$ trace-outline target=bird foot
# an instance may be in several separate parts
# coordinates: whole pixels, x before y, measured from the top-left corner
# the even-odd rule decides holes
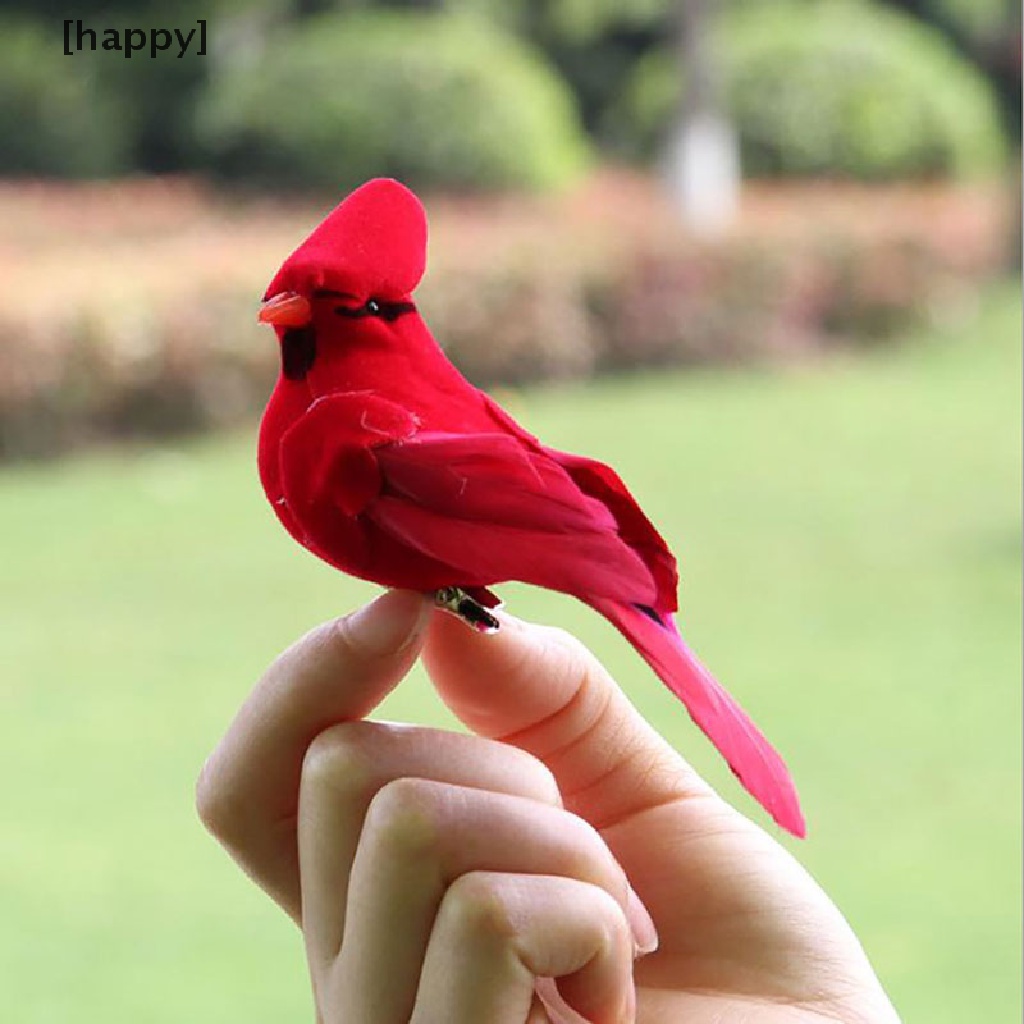
[[[458,618],[475,631],[482,634],[494,634],[499,630],[500,622],[485,606],[461,588],[452,586],[439,589],[433,595],[435,605]]]

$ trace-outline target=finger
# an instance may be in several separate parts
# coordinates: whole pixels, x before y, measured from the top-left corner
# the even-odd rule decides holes
[[[529,1013],[523,1024],[552,1024],[552,1019],[548,1014],[544,1005],[540,998],[535,996],[531,1005]]]
[[[567,807],[602,829],[656,806],[700,795],[713,796],[711,790],[637,712],[607,672],[582,644],[561,630],[535,626],[499,612],[502,625],[497,635],[482,636],[469,630],[449,615],[434,615],[422,656],[439,694],[459,718],[475,732],[521,747],[541,759],[554,772]]]
[[[632,980],[633,945],[628,923],[619,905],[601,888],[567,877],[473,872],[457,878],[445,894],[429,940],[411,1024],[428,1024],[443,1020],[452,1024],[523,1024],[533,1003],[535,978],[560,978],[559,991],[567,1003],[591,1024],[632,1024],[635,999]]]
[[[569,1006],[565,1002],[558,990],[556,978],[540,977],[535,980],[535,1004],[540,1006],[544,1015],[543,1020],[549,1024],[589,1024],[589,1022]]]
[[[352,868],[342,949],[326,983],[333,1005],[345,1005],[352,1021],[391,1024],[408,1021],[413,1008],[421,967],[433,923],[446,889],[456,878],[473,871],[563,875],[601,887],[625,910],[629,905],[629,887],[622,870],[596,831],[581,819],[562,810],[519,797],[407,778],[386,785],[370,804]]]
[[[296,829],[300,774],[304,753],[315,736],[334,723],[364,717],[399,682],[415,659],[430,606],[422,595],[394,590],[351,615],[313,630],[277,659],[252,691],[203,769],[197,785],[197,807],[202,821],[244,868],[297,922],[301,916]]]
[[[298,829],[303,929],[313,977],[318,978],[338,954],[344,929],[349,877],[367,810],[378,791],[396,779],[415,778],[508,794],[557,807],[562,803],[553,776],[543,764],[522,750],[480,737],[425,728],[375,722],[352,722],[337,725],[316,736],[304,758],[300,791]]]

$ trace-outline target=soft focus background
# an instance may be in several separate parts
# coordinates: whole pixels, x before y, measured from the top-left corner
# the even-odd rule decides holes
[[[274,340],[254,324],[257,300],[278,264],[347,189],[374,174],[394,174],[424,193],[434,232],[421,306],[457,364],[546,440],[614,463],[681,556],[683,621],[690,639],[786,755],[803,793],[811,837],[790,845],[847,913],[907,1022],[1018,1021],[1020,1014],[1020,10],[1011,0],[394,0],[191,0],[178,4],[5,0],[0,5],[0,977],[5,1017],[20,1023],[311,1020],[299,936],[203,834],[192,809],[193,778],[253,680],[294,636],[373,593],[316,563],[278,529],[254,477],[254,424],[276,373]],[[646,715],[729,799],[764,821],[677,705],[612,630],[566,599],[513,586],[503,591],[515,613],[567,626],[598,651]],[[208,26],[208,55],[61,51],[64,17],[92,30]],[[386,717],[451,724],[418,671],[384,706]]]

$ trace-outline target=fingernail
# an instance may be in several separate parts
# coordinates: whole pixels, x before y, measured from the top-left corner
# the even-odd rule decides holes
[[[659,944],[659,939],[655,925],[650,913],[632,888],[630,886],[627,901],[627,917],[632,928],[635,946],[634,960],[657,951]]]
[[[376,657],[398,653],[413,643],[422,631],[430,612],[430,606],[424,596],[413,591],[393,590],[385,593],[343,619],[343,627],[350,643],[366,654]]]
[[[551,978],[536,978],[534,984],[535,991],[547,1014],[552,1024],[590,1024],[587,1020],[566,1004],[559,993],[555,979]]]
[[[631,978],[627,989],[626,1002],[622,1019],[632,1024],[636,1021],[637,1007],[637,996],[636,992],[635,981]]]

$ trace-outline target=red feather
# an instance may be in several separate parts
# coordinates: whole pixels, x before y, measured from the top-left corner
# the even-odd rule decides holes
[[[286,291],[309,292],[318,289],[330,289],[351,294],[355,298],[367,297],[371,291],[379,298],[398,299],[409,294],[416,288],[425,270],[427,228],[423,207],[414,195],[396,182],[376,178],[362,186],[336,207],[282,266],[265,293],[266,298]]]
[[[655,599],[651,577],[641,558],[617,535],[613,518],[601,506],[599,512],[553,461],[527,451],[508,435],[471,435],[460,437],[422,435],[405,444],[382,447],[376,452],[384,480],[382,494],[367,509],[366,516],[399,542],[450,567],[451,577],[473,587],[516,579],[583,597],[590,594],[622,601]]]
[[[427,591],[458,585],[491,602],[487,586],[516,579],[574,595],[605,616],[629,639],[725,757],[740,780],[782,826],[802,836],[805,824],[785,765],[750,720],[688,650],[675,626],[677,578],[675,558],[617,474],[600,462],[546,448],[481,391],[471,386],[448,361],[409,300],[425,266],[426,219],[417,198],[397,182],[379,179],[362,187],[341,203],[281,267],[266,295],[297,291],[308,303],[310,322],[301,328],[277,327],[282,345],[301,355],[280,378],[261,423],[259,457],[262,484],[282,524],[309,550],[341,570],[388,586]]]
[[[784,762],[743,710],[712,676],[685,644],[671,615],[660,616],[660,624],[634,607],[599,599],[587,602],[615,625],[638,651],[670,690],[684,703],[695,722],[723,755],[737,778],[780,826],[802,838],[807,830],[796,792]]]

